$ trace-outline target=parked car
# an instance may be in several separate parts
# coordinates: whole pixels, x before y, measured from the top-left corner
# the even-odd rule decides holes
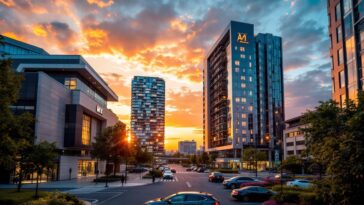
[[[224,175],[223,177],[222,173],[218,172],[212,172],[208,177],[208,181],[211,182],[223,182],[224,180]]]
[[[175,169],[171,169],[172,174],[173,173],[176,173],[176,170]]]
[[[250,182],[241,183],[240,188],[250,186],[256,186],[265,187],[273,184],[267,181],[257,180],[256,181]]]
[[[306,189],[304,188],[309,188],[313,186],[313,185],[310,181],[303,179],[295,179],[297,180],[287,182],[287,186],[290,186],[302,188]]]
[[[163,179],[173,179],[174,177],[173,178],[173,173],[170,171],[167,171],[163,172]]]
[[[192,171],[193,168],[189,167],[191,168],[187,168],[186,171]]]
[[[179,192],[163,198],[158,198],[144,203],[144,205],[175,205],[189,204],[210,205],[220,205],[220,202],[211,194],[204,192]]]
[[[197,169],[197,172],[202,173],[204,173],[205,169],[206,168],[201,167]]]
[[[247,202],[247,201],[262,202],[267,200],[276,193],[264,187],[254,186],[253,186],[244,187],[244,188],[236,189],[232,190],[231,195],[233,198]]]
[[[129,169],[129,173],[142,173],[148,171],[146,168],[142,167],[136,167],[134,168],[130,170]]]
[[[240,187],[242,183],[253,182],[258,180],[250,177],[235,176],[237,177],[233,177],[229,179],[223,181],[223,184],[225,188],[230,189],[235,189]]]
[[[275,175],[274,177],[270,176],[263,179],[263,180],[272,184],[280,184],[281,180],[281,178],[280,174]],[[293,181],[294,179],[294,178],[288,175],[284,174],[283,176],[282,174],[282,182],[285,183],[289,181]]]

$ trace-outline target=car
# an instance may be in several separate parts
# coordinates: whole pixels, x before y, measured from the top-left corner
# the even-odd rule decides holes
[[[148,171],[146,168],[142,167],[136,167],[134,168],[130,170],[129,169],[129,173],[142,173]]]
[[[175,169],[171,169],[172,174],[173,173],[176,173],[176,170]]]
[[[300,188],[304,188],[304,189],[312,187],[313,185],[309,180],[301,179],[297,179],[292,181],[287,182],[287,186],[291,186]]]
[[[197,172],[202,173],[204,173],[205,169],[206,168],[201,167],[197,169]]]
[[[294,179],[294,178],[288,175],[284,174],[282,176],[282,178],[281,178],[280,174],[275,175],[274,177],[270,176],[267,177],[262,180],[270,183],[273,184],[281,184],[281,179],[283,183],[285,183],[289,181],[293,181]]]
[[[223,181],[223,184],[225,188],[230,189],[235,189],[240,187],[242,183],[244,183],[257,181],[259,180],[250,177],[236,176],[234,177],[233,177],[229,179]]]
[[[267,181],[257,180],[256,181],[250,182],[241,183],[240,187],[243,188],[241,187],[253,186],[257,186],[264,187],[268,186],[273,185],[273,184]]]
[[[170,171],[167,171],[163,172],[163,179],[173,179],[174,177],[173,178],[173,173]]]
[[[208,181],[211,182],[223,182],[224,180],[224,175],[223,177],[222,173],[218,172],[212,172],[208,177]]]
[[[191,167],[189,168],[187,168],[186,171],[189,171],[187,172],[192,171],[192,168]]]
[[[238,189],[233,189],[231,193],[231,196],[236,199],[240,201],[241,200],[247,202],[247,201],[262,202],[267,200],[272,196],[276,194],[276,193],[264,187],[254,186],[249,186]]]
[[[175,205],[189,204],[210,205],[220,205],[220,203],[213,195],[206,192],[194,192],[191,191],[187,192],[179,192],[163,198],[158,198],[144,203],[144,205]]]

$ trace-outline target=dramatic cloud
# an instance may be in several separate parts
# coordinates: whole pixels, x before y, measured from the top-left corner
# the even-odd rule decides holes
[[[329,99],[330,89],[329,52],[329,43],[327,31],[327,18],[325,1],[299,0],[233,0],[229,1],[215,0],[196,1],[174,0],[161,1],[157,0],[86,0],[82,1],[66,0],[39,1],[33,0],[0,0],[0,33],[41,47],[52,53],[82,54],[102,76],[119,97],[119,102],[109,103],[111,109],[117,113],[121,120],[128,122],[130,118],[130,86],[133,75],[146,75],[163,77],[166,81],[166,110],[167,138],[178,137],[182,139],[195,139],[201,144],[202,116],[202,71],[204,55],[232,19],[253,24],[256,33],[272,33],[283,38],[283,56],[285,73],[286,117],[299,115],[303,111],[316,105],[318,100]],[[175,147],[175,140],[170,140],[169,148]]]

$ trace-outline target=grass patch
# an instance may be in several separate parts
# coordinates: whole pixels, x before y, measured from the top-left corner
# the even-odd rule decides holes
[[[5,205],[15,205],[23,203],[30,201],[34,199],[33,197],[35,193],[35,190],[21,190],[20,192],[16,192],[18,191],[14,189],[0,189],[0,204]],[[48,192],[40,191],[38,192],[40,196],[40,197],[44,197],[48,195],[50,193]]]

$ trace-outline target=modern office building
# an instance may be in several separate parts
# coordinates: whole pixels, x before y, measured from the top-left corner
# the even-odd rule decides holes
[[[283,143],[284,153],[284,159],[285,159],[289,156],[294,156],[301,157],[301,154],[303,154],[303,151],[306,150],[304,133],[299,129],[304,128],[305,128],[305,124],[302,123],[302,116],[298,116],[298,117],[293,118],[286,121],[286,127],[284,131]]]
[[[18,101],[10,107],[14,113],[30,112],[35,116],[34,133],[36,137],[35,144],[42,141],[55,142],[59,153],[56,167],[52,173],[53,180],[61,180],[79,177],[77,176],[94,174],[97,169],[103,174],[105,166],[102,162],[97,163],[95,159],[91,158],[90,153],[95,136],[105,127],[114,125],[118,120],[117,116],[113,112],[107,108],[107,101],[117,101],[118,97],[102,78],[98,74],[87,62],[81,55],[51,55],[42,49],[1,35],[2,41],[0,48],[1,58],[9,58],[13,60],[12,68],[24,76]]]
[[[179,141],[178,144],[178,152],[185,155],[191,155],[196,154],[196,143],[193,139],[192,141],[185,140],[183,141]]]
[[[275,153],[279,152],[278,139],[282,139],[284,120],[282,52],[282,47],[281,38],[268,34],[262,34],[254,35],[254,25],[232,21],[230,23],[207,54],[203,73],[204,79],[203,100],[204,118],[204,142],[205,150],[209,152],[217,152],[219,157],[217,161],[222,164],[231,164],[230,162],[240,162],[242,150],[247,147],[253,147],[258,149],[267,151],[271,162]]]
[[[135,76],[132,81],[131,118],[131,127],[132,135],[138,140],[141,147],[147,151],[155,154],[156,155],[160,155],[164,154],[164,146],[165,124],[165,83],[163,79],[156,77]]]
[[[332,71],[331,69],[332,77],[332,99],[339,103],[341,107],[345,106],[348,99],[356,101],[358,90],[363,90],[363,69],[364,53],[362,52],[364,49],[364,1],[340,0],[328,0],[329,31],[331,47],[330,52],[332,63]]]

